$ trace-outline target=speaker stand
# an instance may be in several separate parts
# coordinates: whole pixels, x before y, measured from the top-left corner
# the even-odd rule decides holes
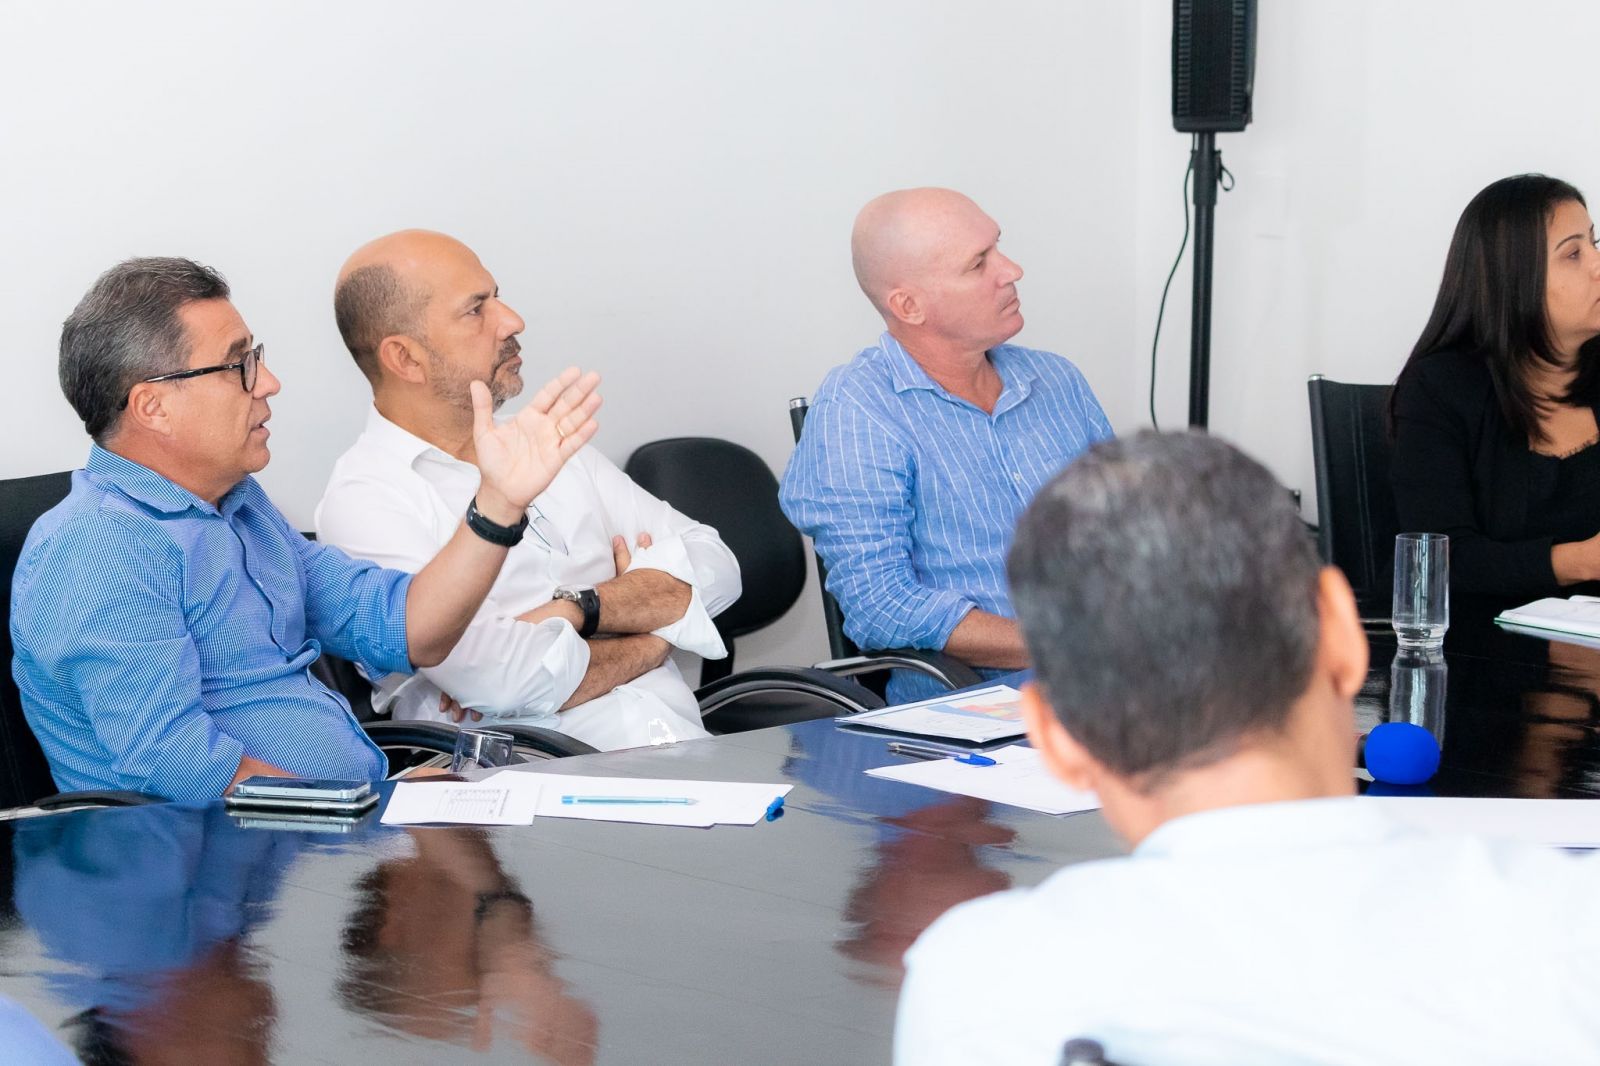
[[[1221,154],[1215,147],[1215,132],[1205,131],[1196,134],[1191,156],[1193,171],[1193,200],[1195,208],[1192,311],[1189,422],[1191,427],[1204,430],[1208,424],[1211,311],[1214,217],[1221,174]]]

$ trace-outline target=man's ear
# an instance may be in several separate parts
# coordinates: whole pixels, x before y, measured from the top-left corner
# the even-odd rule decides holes
[[[1046,699],[1043,691],[1036,682],[1028,682],[1021,688],[1021,710],[1029,741],[1052,774],[1074,788],[1081,790],[1092,790],[1098,762],[1065,728]]]
[[[171,390],[161,388],[158,383],[139,382],[134,385],[129,393],[127,406],[122,415],[122,423],[124,427],[131,423],[147,431],[163,436],[171,436],[173,432],[172,414],[167,405]]]
[[[896,320],[912,325],[921,325],[926,317],[919,294],[904,288],[895,288],[888,294],[885,303],[890,312]]]
[[[1330,679],[1337,695],[1342,699],[1353,699],[1359,691],[1367,676],[1369,649],[1352,590],[1343,573],[1335,567],[1325,566],[1319,574],[1318,592],[1319,640],[1317,658]]]
[[[397,334],[386,337],[380,342],[377,351],[377,359],[383,373],[396,379],[416,384],[424,383],[427,379],[427,369],[421,357],[422,348],[414,339],[406,335]]]

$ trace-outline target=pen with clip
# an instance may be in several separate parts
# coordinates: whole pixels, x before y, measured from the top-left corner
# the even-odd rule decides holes
[[[996,759],[974,752],[934,746],[891,741],[887,748],[891,753],[924,760],[933,760],[951,758],[958,762],[975,766],[996,766]]]

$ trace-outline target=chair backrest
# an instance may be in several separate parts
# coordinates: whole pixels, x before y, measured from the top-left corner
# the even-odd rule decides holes
[[[4,592],[0,597],[0,809],[23,805],[58,791],[46,758],[27,724],[12,675],[13,645],[10,632],[11,583],[23,543],[37,518],[65,498],[71,488],[71,473],[63,472],[0,481],[0,571]]]
[[[1392,447],[1388,430],[1389,385],[1339,383],[1315,374],[1308,382],[1319,520],[1319,546],[1324,560],[1344,570],[1364,611],[1387,614],[1392,588],[1394,537],[1400,531],[1391,482]]]
[[[820,593],[831,658],[836,660],[859,655],[861,650],[845,635],[843,613],[837,601],[826,588],[827,569],[820,555],[814,552]],[[797,397],[788,401],[792,432],[797,446],[801,439],[809,405],[806,397]]]
[[[733,442],[714,438],[682,437],[649,442],[633,452],[623,469],[638,485],[696,521],[715,527],[740,564],[743,588],[740,599],[715,619],[719,630],[729,644],[730,658],[704,664],[702,684],[726,675],[732,669],[732,639],[766,627],[787,612],[798,599],[805,582],[804,544],[779,508],[777,479],[763,460],[751,450]]]

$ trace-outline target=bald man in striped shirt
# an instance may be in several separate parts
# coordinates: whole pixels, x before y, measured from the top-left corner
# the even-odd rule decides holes
[[[813,400],[803,436],[782,479],[781,502],[789,520],[813,539],[829,571],[828,586],[844,610],[846,634],[862,648],[910,647],[943,651],[992,676],[1028,665],[1006,584],[1004,562],[1016,522],[1036,492],[1056,471],[1113,430],[1081,372],[1061,356],[1005,343],[1024,326],[1016,284],[1023,270],[999,249],[1000,228],[971,199],[950,189],[923,188],[891,192],[869,202],[857,217],[851,239],[856,279],[887,325],[877,344],[830,372]],[[890,681],[889,697],[898,703],[937,694],[932,680],[899,671]]]

